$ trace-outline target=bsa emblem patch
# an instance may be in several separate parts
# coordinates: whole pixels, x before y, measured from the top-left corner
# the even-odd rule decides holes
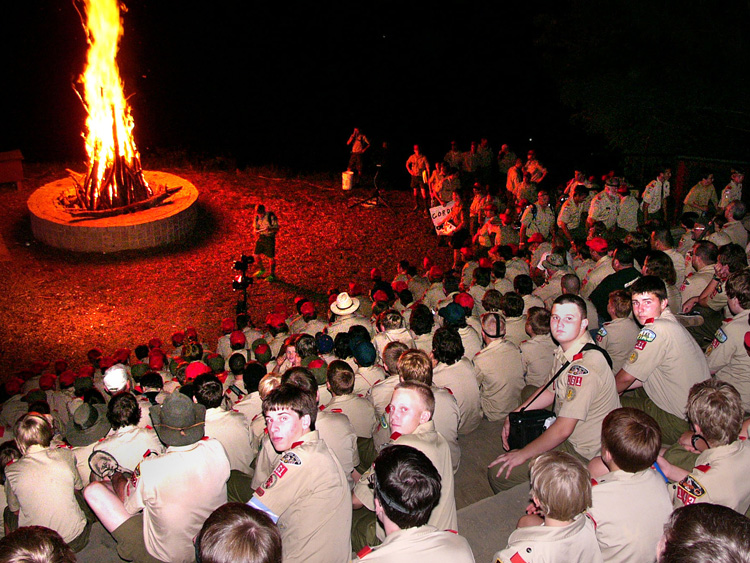
[[[276,483],[278,480],[278,476],[273,473],[272,473],[263,485],[264,490],[265,489],[269,489],[273,487]]]
[[[568,374],[568,385],[571,386],[575,386],[580,387],[582,383],[583,377],[579,376]]]
[[[635,345],[635,349],[638,350],[643,350],[647,344],[646,341],[641,340],[637,340]]]
[[[636,359],[637,361],[638,356],[637,352],[633,351],[630,356],[629,355],[628,361],[630,364],[635,363]]]
[[[281,461],[288,464],[297,466],[302,465],[302,461],[296,453],[290,451],[286,451],[281,457]]]
[[[678,483],[677,496],[685,505],[693,504],[697,499],[705,494],[705,490],[695,478],[691,475],[687,475],[683,480]]]
[[[715,341],[716,339],[719,343],[723,343],[727,341],[727,336],[725,332],[720,328],[716,331],[715,336]]]
[[[279,463],[279,464],[275,469],[273,473],[275,475],[279,477],[280,479],[286,473],[288,469],[284,463]]]
[[[576,394],[574,389],[570,388],[569,387],[567,391],[565,397],[566,401],[571,401],[574,399],[575,395]]]
[[[572,375],[585,375],[589,373],[588,369],[583,366],[579,365],[575,365],[570,368],[570,369],[568,373]]]
[[[656,338],[656,334],[652,330],[644,328],[639,332],[637,339],[647,342],[652,342]]]

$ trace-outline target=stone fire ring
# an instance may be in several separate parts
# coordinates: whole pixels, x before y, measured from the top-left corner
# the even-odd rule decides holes
[[[179,191],[166,199],[161,205],[145,210],[111,217],[90,219],[75,218],[64,210],[57,198],[63,193],[72,193],[74,188],[70,177],[46,184],[32,193],[27,203],[31,218],[32,232],[37,240],[53,247],[79,252],[93,252],[106,253],[161,246],[187,239],[197,222],[197,206],[198,192],[195,186],[185,179],[172,174],[146,171],[144,176],[151,186],[182,187]]]

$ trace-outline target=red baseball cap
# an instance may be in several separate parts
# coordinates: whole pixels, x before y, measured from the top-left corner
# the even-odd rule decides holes
[[[469,308],[473,308],[474,304],[474,299],[469,293],[461,292],[454,296],[454,302],[458,304],[462,307]]]
[[[374,293],[373,298],[374,302],[386,302],[388,301],[388,297],[386,293],[382,290],[379,290]]]
[[[224,333],[229,333],[235,330],[235,323],[233,319],[229,318],[224,318],[221,323],[221,331]]]
[[[608,245],[607,241],[603,238],[599,237],[595,237],[587,241],[586,244],[590,249],[600,253],[608,250]]]
[[[407,283],[401,280],[392,283],[392,288],[394,292],[399,293],[404,290],[408,289],[408,287]]]
[[[444,274],[443,270],[438,266],[433,266],[429,269],[428,276],[431,278],[439,278],[443,276]]]
[[[209,373],[213,373],[212,372],[211,368],[207,365],[199,361],[195,361],[190,363],[187,367],[185,373],[186,381],[191,381],[200,375]]]
[[[230,338],[230,345],[245,345],[246,341],[246,337],[243,331],[236,330],[231,333]]]
[[[308,301],[304,302],[306,303],[303,303],[300,309],[301,314],[305,315],[308,314],[312,314],[315,312],[315,308],[312,302]]]

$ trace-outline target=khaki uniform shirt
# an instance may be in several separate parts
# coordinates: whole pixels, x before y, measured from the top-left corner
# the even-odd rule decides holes
[[[367,393],[366,398],[373,404],[375,412],[375,416],[379,419],[385,415],[387,407],[390,403],[395,386],[399,383],[399,375],[389,376],[372,387]]]
[[[71,450],[66,447],[48,448],[32,444],[24,456],[5,467],[5,488],[9,510],[13,512],[19,511],[19,527],[32,526],[43,526],[58,532],[66,542],[72,541],[82,533],[86,525],[86,519],[75,498],[74,491],[84,486],[76,466],[75,456]]]
[[[253,419],[260,414],[262,417],[262,401],[257,391],[245,396],[242,400],[233,405],[233,409],[242,414],[245,418],[246,422],[250,425]]]
[[[227,502],[226,485],[230,472],[229,462],[223,447],[217,440],[205,438],[187,446],[168,447],[165,454],[143,460],[125,488],[125,509],[132,515],[143,509],[143,531],[145,544],[149,554],[162,561],[178,563],[190,563],[196,558],[193,540],[210,514],[217,508]]]
[[[483,348],[483,343],[482,339],[475,329],[470,326],[460,328],[457,331],[461,338],[462,344],[464,348],[464,357],[470,359]]]
[[[738,184],[732,180],[729,183],[722,191],[721,197],[719,201],[719,209],[724,209],[733,201],[742,199],[742,184]]]
[[[386,379],[387,375],[383,368],[376,364],[375,365],[366,367],[357,366],[355,373],[355,379],[353,393],[360,396],[365,396],[373,386]]]
[[[401,328],[397,329],[392,329],[377,333],[372,339],[372,342],[375,347],[378,358],[382,359],[382,356],[385,346],[391,342],[401,342],[405,344],[410,348],[414,348],[414,340],[413,335],[408,328]]]
[[[506,332],[505,339],[512,342],[518,346],[523,341],[527,339],[528,335],[525,330],[526,320],[527,322],[527,317],[524,313],[521,317],[506,317]]]
[[[695,212],[699,214],[703,213],[703,209],[712,203],[715,209],[718,208],[718,200],[715,188],[712,184],[705,186],[699,182],[689,192],[684,201],[683,212]]]
[[[713,341],[706,351],[706,356],[709,370],[715,375],[716,379],[730,383],[737,389],[742,399],[743,408],[746,412],[750,411],[750,358],[747,353],[744,344],[744,336],[750,329],[748,322],[750,310],[744,310],[731,319],[726,319],[716,333]]]
[[[649,215],[661,209],[663,200],[670,195],[670,183],[666,180],[662,182],[654,179],[645,188],[642,196],[643,202],[648,204]]]
[[[514,281],[516,276],[522,274],[529,275],[530,271],[529,266],[527,262],[519,258],[514,257],[510,260],[506,262],[506,273],[505,278],[509,280],[512,284]]]
[[[526,236],[528,237],[536,233],[540,233],[545,239],[549,239],[552,229],[555,224],[555,216],[553,211],[549,206],[543,207],[536,203],[534,203],[525,210],[521,218],[521,223],[526,226]],[[536,208],[536,216],[534,217],[533,209]]]
[[[631,317],[617,318],[604,324],[599,330],[596,337],[597,344],[608,352],[613,363],[612,370],[616,375],[625,364],[632,352],[640,329]]]
[[[723,281],[718,283],[707,302],[707,306],[716,311],[723,309],[725,309],[724,313],[727,318],[732,315],[728,311],[728,298],[726,292],[726,282]]]
[[[509,536],[507,548],[496,553],[493,557],[494,563],[569,563],[573,562],[602,563],[603,559],[596,539],[594,525],[589,518],[582,514],[575,518],[573,522],[563,527],[534,526],[517,529]]]
[[[685,277],[679,288],[682,298],[682,304],[694,297],[699,297],[708,284],[712,279],[715,273],[714,265],[707,265],[696,272],[692,272]]]
[[[618,195],[612,200],[606,193],[606,191],[602,191],[595,196],[591,202],[589,209],[589,218],[595,221],[600,221],[604,223],[607,229],[613,229],[617,224],[617,219],[619,211],[620,200]]]
[[[261,486],[257,488],[249,504],[275,515],[282,539],[283,559],[285,563],[346,563],[350,561],[351,553],[350,534],[352,510],[350,492],[343,469],[319,435],[318,431],[309,431],[287,451],[280,454],[277,462]]]
[[[672,503],[663,478],[655,471],[649,468],[636,474],[618,470],[605,474],[597,480],[592,479],[592,508],[587,512],[595,524],[596,536],[605,561],[609,563],[622,563],[654,561],[657,545],[661,537],[663,529],[672,512]]]
[[[491,421],[503,420],[509,412],[516,408],[521,402],[521,391],[524,386],[524,373],[521,352],[516,345],[503,339],[499,339],[490,342],[486,347],[474,356],[473,361],[479,372],[478,379],[480,391],[482,410],[486,418]]]
[[[679,252],[675,249],[671,248],[663,251],[670,257],[672,261],[676,272],[676,279],[679,284],[685,277],[686,273],[685,257]]]
[[[464,357],[450,366],[440,362],[433,369],[433,382],[436,386],[448,388],[456,399],[461,415],[461,420],[458,430],[459,434],[468,434],[477,428],[481,420],[481,410],[479,386],[477,381],[478,371],[469,359]]]
[[[596,263],[594,267],[586,276],[582,281],[581,296],[584,297],[589,298],[591,294],[602,281],[608,276],[615,273],[612,263],[612,258],[608,255],[599,259]]]
[[[709,378],[710,374],[704,354],[693,338],[668,309],[658,319],[648,319],[639,333],[633,350],[623,368],[628,373],[643,383],[644,389],[650,399],[661,409],[679,418],[685,418],[685,411],[689,390],[695,384]]]
[[[351,326],[358,325],[364,326],[367,329],[371,336],[374,335],[374,329],[370,321],[363,317],[356,314],[352,314],[350,315],[346,315],[339,317],[333,322],[328,325],[327,330],[328,335],[335,340],[336,335],[342,332],[347,332]]]
[[[572,197],[569,197],[563,204],[558,215],[557,222],[558,226],[562,227],[565,224],[571,232],[581,224],[581,219],[582,215],[586,210],[583,204],[578,205],[574,202]]]
[[[428,521],[429,524],[439,529],[457,530],[458,525],[454,492],[454,478],[450,451],[446,441],[435,429],[433,421],[429,421],[418,426],[414,433],[407,435],[396,433],[391,434],[389,443],[414,447],[424,453],[434,465],[441,477],[441,495],[439,503],[434,509]],[[374,471],[371,467],[362,477],[355,487],[354,494],[369,510],[374,511],[374,491],[368,485],[369,475]],[[379,525],[380,536],[384,535]]]
[[[127,426],[112,431],[104,438],[94,445],[93,451],[105,451],[111,454],[117,461],[119,465],[129,471],[134,472],[139,463],[145,458],[152,454],[163,454],[164,448],[156,433],[151,427],[141,428],[134,426]]]
[[[701,502],[724,505],[744,515],[750,506],[750,482],[747,478],[747,470],[750,465],[750,444],[745,440],[738,440],[730,444],[706,450],[698,456],[693,471],[678,483],[671,484],[670,489],[674,508]]]
[[[726,223],[722,230],[731,240],[731,242],[739,245],[743,248],[747,247],[748,239],[748,232],[741,221],[733,221],[733,220]]]
[[[551,377],[559,370],[566,360],[570,362],[569,366],[563,371],[553,384],[555,395],[555,412],[557,416],[579,420],[568,440],[579,454],[589,460],[599,454],[601,442],[601,426],[605,415],[621,406],[615,385],[614,376],[602,353],[595,350],[580,351],[585,344],[594,342],[586,331],[565,353],[560,346],[556,351]]]
[[[446,297],[446,294],[442,282],[437,282],[431,284],[424,296],[423,303],[431,309],[435,314],[437,311],[438,303]]]
[[[512,281],[508,278],[506,273],[506,277],[498,279],[495,279],[492,283],[492,287],[487,289],[494,289],[498,291],[503,295],[506,293],[514,290]]]
[[[597,264],[591,259],[589,258],[584,260],[578,260],[574,259],[574,269],[576,274],[582,282],[586,279],[588,275],[594,268]]]
[[[371,402],[366,399],[353,394],[348,395],[334,396],[322,410],[326,411],[343,414],[348,418],[354,429],[357,437],[366,438],[371,438],[376,424],[375,410]]]
[[[556,270],[545,284],[537,288],[533,292],[533,294],[544,302],[544,306],[549,309],[556,298],[562,295],[561,279],[568,272],[561,270]]]
[[[250,465],[256,456],[251,447],[251,436],[249,426],[244,416],[235,410],[226,411],[218,407],[207,409],[205,419],[205,435],[219,441],[226,451],[230,464],[230,469],[250,473]]]
[[[545,304],[543,300],[533,294],[530,294],[522,296],[524,303],[524,308],[523,315],[528,315],[528,310],[532,307],[538,307],[545,308]]]
[[[415,558],[428,561],[432,563],[474,563],[473,553],[466,539],[451,530],[441,531],[431,525],[426,525],[399,530],[389,535],[382,544],[373,548],[367,547],[360,551],[354,561],[390,563],[414,563]]]
[[[634,232],[638,226],[638,217],[639,203],[633,196],[627,195],[629,196],[623,196],[620,200],[619,210],[617,220],[617,226],[628,232]]]
[[[549,334],[537,335],[527,340],[523,341],[520,345],[522,364],[525,376],[525,384],[537,387],[543,386],[549,378],[553,367],[555,353],[557,346],[554,342]]]

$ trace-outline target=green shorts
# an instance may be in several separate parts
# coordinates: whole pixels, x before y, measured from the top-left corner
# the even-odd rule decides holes
[[[255,247],[255,255],[263,255],[271,258],[275,257],[275,236],[259,235]]]
[[[117,551],[119,556],[126,561],[133,561],[137,563],[164,563],[152,556],[146,549],[143,530],[143,515],[140,513],[131,517],[111,533],[117,543]]]

